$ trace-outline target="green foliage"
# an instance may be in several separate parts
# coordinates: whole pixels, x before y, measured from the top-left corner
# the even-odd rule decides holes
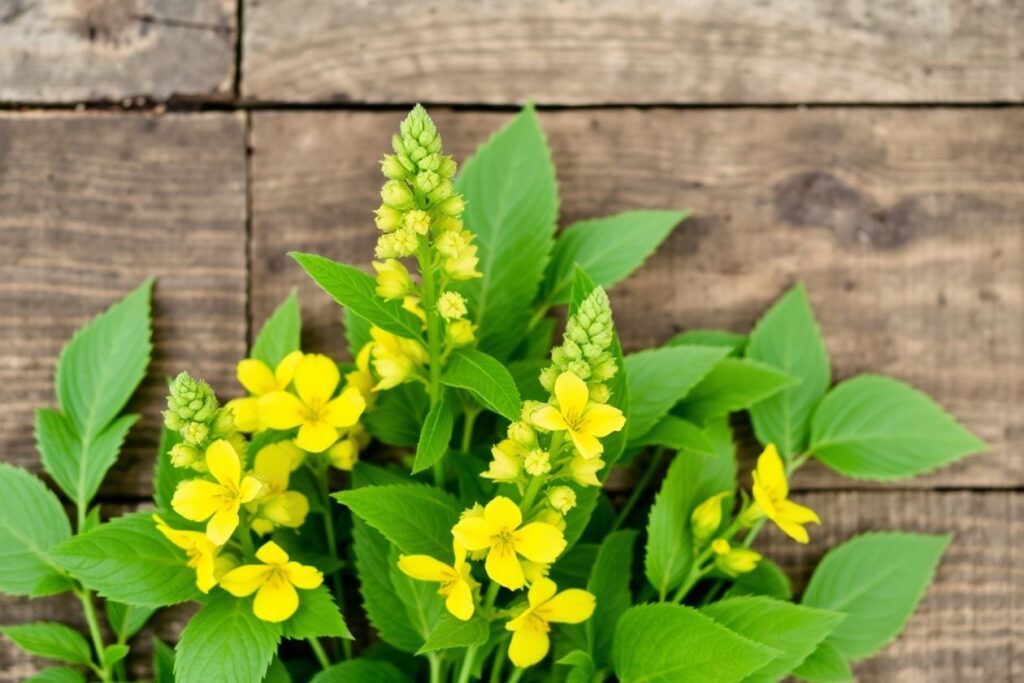
[[[202,683],[215,680],[221,683],[250,683],[261,680],[275,654],[281,634],[280,626],[259,620],[252,612],[252,600],[235,598],[226,592],[216,591],[184,628],[176,650],[175,673],[178,683]]]
[[[923,474],[985,449],[986,445],[962,426],[929,397],[914,388],[888,377],[863,375],[841,383],[826,395],[813,417],[810,451],[820,460],[843,475],[859,479],[894,480]]]
[[[109,669],[125,658],[129,654],[130,649],[127,645],[115,643],[107,646],[104,650],[101,659],[101,666],[105,668]]]
[[[789,579],[777,564],[769,558],[762,557],[755,568],[751,571],[737,576],[728,590],[724,593],[723,598],[729,598],[755,595],[771,597],[781,600],[792,600],[793,592]]]
[[[403,552],[410,554],[426,554],[439,558],[449,557],[452,552],[451,528],[457,520],[462,507],[456,499],[449,494],[435,487],[417,484],[407,485],[369,486],[333,494],[335,499],[380,533]]]
[[[629,211],[611,216],[578,222],[568,227],[558,236],[538,299],[544,304],[564,304],[569,302],[576,265],[586,271],[599,286],[610,288],[642,265],[679,223],[689,215],[689,211]]]
[[[676,683],[683,680],[689,683],[737,683],[760,670],[779,655],[778,651],[735,633],[694,609],[679,605],[660,604],[633,606],[623,614],[616,629],[613,653],[614,669],[620,683]]]
[[[403,309],[398,301],[386,301],[375,295],[376,285],[373,277],[349,265],[338,263],[317,255],[292,252],[291,256],[296,260],[323,290],[339,304],[384,330],[406,338],[417,339],[422,338],[420,321],[415,315]]]
[[[388,563],[388,572],[391,584],[415,633],[419,651],[429,639],[446,612],[443,601],[437,590],[438,585],[413,579],[399,570],[398,565],[400,552],[393,547],[389,550]]]
[[[853,680],[853,674],[849,663],[835,647],[827,642],[822,642],[814,652],[810,654],[800,666],[793,671],[794,675],[800,679],[812,683],[843,683]]]
[[[315,589],[299,591],[300,602],[297,611],[287,620],[281,624],[282,636],[291,639],[301,639],[323,637],[336,637],[354,639],[330,592],[325,586],[321,585]]]
[[[417,654],[424,654],[428,652],[454,648],[463,648],[483,645],[487,641],[489,634],[489,626],[488,621],[477,615],[466,621],[462,621],[446,612],[441,617],[436,624]]]
[[[597,669],[593,660],[589,654],[581,650],[574,650],[558,660],[558,664],[571,667],[569,671],[566,675],[565,683],[592,683],[595,679]]]
[[[25,624],[0,627],[0,631],[29,653],[42,657],[77,664],[88,664],[91,660],[91,652],[89,644],[79,632],[62,624],[50,622],[37,622]]]
[[[156,611],[156,608],[128,605],[111,600],[106,600],[105,605],[108,623],[114,633],[119,639],[128,640],[139,631]]]
[[[193,470],[174,467],[170,460],[170,451],[173,446],[181,442],[181,437],[178,431],[168,429],[166,425],[162,425],[154,472],[153,488],[154,492],[154,502],[159,509],[167,511],[169,515],[180,521],[182,519],[171,509],[171,502],[177,485],[182,481],[191,478]]]
[[[445,385],[465,389],[474,394],[486,407],[511,421],[518,420],[521,409],[521,400],[514,380],[506,367],[496,359],[480,351],[466,348],[457,350],[449,357],[442,380]]]
[[[671,338],[666,344],[668,346],[687,345],[710,346],[719,346],[729,348],[731,357],[741,355],[747,344],[747,336],[723,330],[705,329],[694,329],[679,333]]]
[[[86,681],[84,674],[77,670],[65,667],[54,667],[44,669],[34,676],[30,678],[26,679],[25,683],[85,683]]]
[[[82,584],[109,599],[141,607],[157,608],[195,599],[199,594],[195,584],[195,572],[186,565],[184,552],[172,544],[158,532],[150,514],[138,513],[119,517],[85,534],[79,535],[65,542],[53,550],[52,555],[61,566]]]
[[[301,312],[296,291],[293,289],[285,300],[279,305],[265,322],[254,342],[250,351],[250,357],[264,362],[272,369],[290,353],[300,349],[301,325]]]
[[[310,683],[410,683],[410,679],[396,667],[384,661],[365,659],[358,659],[340,663],[320,672],[313,677]]]
[[[749,359],[725,358],[716,364],[676,407],[673,412],[699,423],[753,406],[795,383],[792,377],[770,366]]]
[[[798,383],[752,406],[750,412],[758,440],[764,444],[774,443],[784,458],[791,458],[803,451],[808,441],[811,414],[827,390],[830,380],[829,358],[803,286],[798,284],[776,302],[760,320],[751,333],[747,353],[747,357],[774,367],[794,378]]]
[[[471,317],[480,328],[480,349],[502,359],[514,350],[529,319],[553,244],[558,208],[557,184],[546,141],[533,108],[527,107],[465,161],[455,187],[466,198],[466,210],[463,219],[476,235],[482,278],[460,283],[459,289],[469,300]]]
[[[452,410],[447,401],[441,400],[432,407],[426,418],[421,431],[411,472],[415,474],[431,467],[444,456],[448,448],[452,433],[454,421]]]
[[[813,574],[802,599],[803,604],[846,614],[846,618],[828,637],[827,642],[847,659],[859,659],[873,655],[899,633],[923,596],[933,577],[936,567],[953,537],[894,532],[861,534],[828,552]]]
[[[175,655],[174,650],[158,638],[154,637],[152,641],[153,645],[153,667],[155,683],[175,683],[174,672],[174,667]]]
[[[404,652],[415,653],[424,642],[412,625],[405,611],[404,605],[397,595],[390,579],[389,542],[376,530],[357,517],[353,523],[353,536],[356,559],[356,567],[360,582],[360,590],[363,600],[363,606],[374,629],[384,641]]]
[[[386,444],[400,447],[417,445],[423,423],[429,410],[429,399],[419,385],[404,384],[382,394],[372,410],[366,413],[363,419],[370,433],[377,439]]]
[[[601,544],[586,587],[596,598],[595,614],[586,624],[587,641],[589,646],[589,655],[598,667],[605,668],[611,664],[611,652],[615,629],[621,616],[632,603],[632,594],[630,588],[633,554],[637,533],[633,530],[624,530],[610,533]]]
[[[55,593],[68,588],[63,571],[51,556],[51,551],[71,536],[70,524],[58,499],[41,481],[22,469],[0,463],[0,534],[0,545],[3,549],[4,558],[0,565],[0,591],[12,595],[39,595]]]

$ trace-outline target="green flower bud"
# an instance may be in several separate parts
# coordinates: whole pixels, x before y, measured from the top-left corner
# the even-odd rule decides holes
[[[211,419],[220,406],[213,391],[207,383],[193,378],[186,372],[181,372],[170,385],[170,391],[167,401],[168,413],[172,414],[175,427],[168,423],[169,428],[180,428],[187,422],[192,421],[205,422]]]
[[[453,184],[450,180],[441,178],[435,175],[438,179],[438,183],[428,195],[428,199],[433,205],[437,205],[454,195],[454,188]]]
[[[206,424],[199,422],[188,422],[181,428],[180,433],[186,442],[197,445],[203,444],[209,436],[209,428]]]
[[[384,232],[390,232],[398,228],[403,224],[404,218],[404,213],[387,205],[383,205],[375,211],[375,222],[378,228]]]
[[[589,386],[589,397],[591,401],[602,404],[607,403],[610,398],[610,391],[606,385],[601,383],[597,384],[593,384]]]
[[[173,446],[169,453],[170,463],[177,468],[187,468],[192,466],[199,457],[199,451],[193,446],[188,444],[180,443]]]
[[[425,170],[416,175],[415,182],[416,187],[421,193],[428,194],[437,188],[442,179],[435,171]]]
[[[451,156],[445,156],[441,158],[439,166],[436,170],[443,177],[451,179],[456,175],[457,169],[457,164]]]
[[[395,155],[385,155],[381,162],[382,173],[386,177],[393,180],[403,180],[408,177],[409,171]]]
[[[225,438],[236,433],[235,418],[231,407],[225,406],[218,411],[212,423],[212,429],[214,438]]]
[[[385,183],[381,190],[381,197],[384,204],[399,210],[410,208],[414,201],[413,193],[405,183],[398,181],[392,180]]]
[[[451,216],[459,216],[465,211],[465,201],[461,195],[457,194],[454,194],[447,198],[439,207],[441,212]]]

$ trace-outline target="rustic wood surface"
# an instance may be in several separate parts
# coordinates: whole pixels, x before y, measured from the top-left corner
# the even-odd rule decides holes
[[[462,0],[402,0],[395,2],[316,0],[248,0],[244,33],[243,94],[254,99],[274,101],[515,103],[527,100],[567,104],[643,103],[887,102],[908,101],[966,102],[1019,101],[1024,93],[1024,5],[1014,0],[952,0],[851,3],[838,0],[815,2],[793,0],[694,2],[686,0],[623,2],[584,0],[507,2]]]

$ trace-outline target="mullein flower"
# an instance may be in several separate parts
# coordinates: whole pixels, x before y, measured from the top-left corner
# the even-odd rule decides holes
[[[226,406],[232,410],[237,430],[244,432],[261,431],[257,407],[257,399],[268,393],[285,390],[293,379],[295,366],[303,355],[299,350],[289,354],[277,364],[273,370],[262,361],[255,359],[245,359],[239,362],[236,369],[236,375],[239,382],[249,392],[248,396],[230,401]]]
[[[275,623],[285,621],[293,615],[299,606],[299,597],[296,589],[310,590],[322,585],[323,574],[315,568],[290,561],[288,554],[272,541],[263,545],[256,553],[256,558],[263,564],[239,566],[220,577],[220,586],[236,597],[244,597],[257,593],[253,605],[253,612],[261,620]]]
[[[370,329],[372,338],[371,359],[374,370],[380,379],[373,388],[374,392],[389,389],[412,379],[430,359],[427,352],[421,343],[415,340],[400,337],[375,326]]]
[[[444,293],[439,297],[438,304],[438,310],[440,314],[445,320],[450,322],[462,319],[467,313],[467,309],[465,300],[461,294],[449,291]]]
[[[769,443],[759,457],[756,468],[753,473],[753,491],[754,502],[744,514],[744,521],[765,517],[769,518],[785,533],[798,542],[806,544],[810,538],[804,526],[809,523],[820,524],[820,517],[811,509],[788,500],[789,488],[784,465],[774,445]]]
[[[610,350],[613,337],[613,324],[611,310],[607,295],[602,288],[596,288],[581,304],[576,312],[567,322],[562,345],[552,350],[552,365],[542,371],[540,379],[542,385],[549,391],[553,391],[557,378],[566,371],[572,372],[592,386],[603,384],[616,374],[617,366]],[[606,390],[598,390],[594,398],[603,403],[607,401]]]
[[[594,612],[596,601],[594,595],[582,589],[569,589],[559,593],[554,582],[546,578],[540,578],[532,584],[528,592],[526,608],[506,625],[506,629],[513,633],[508,650],[509,659],[518,667],[524,668],[542,661],[550,649],[550,623],[578,624],[590,618]]]
[[[584,457],[578,453],[574,453],[569,465],[570,469],[570,474],[575,482],[583,486],[601,487],[602,483],[597,476],[597,472],[601,471],[605,465],[604,461],[598,457],[590,459]]]
[[[487,471],[483,472],[480,476],[501,483],[513,483],[519,480],[523,464],[523,457],[526,452],[521,445],[509,439],[505,439],[492,447],[492,460]]]
[[[588,386],[572,372],[562,372],[555,383],[554,390],[557,405],[548,405],[541,408],[532,415],[532,424],[549,431],[567,431],[579,453],[586,459],[598,458],[604,450],[599,439],[622,429],[625,424],[625,417],[619,409],[608,405],[590,402]]]
[[[396,300],[404,297],[413,291],[414,287],[408,271],[400,261],[392,258],[382,262],[375,261],[371,264],[377,273],[377,286],[376,291],[377,295],[386,300]]]
[[[339,429],[350,427],[356,423],[367,405],[359,390],[354,387],[346,387],[337,398],[332,398],[341,378],[337,365],[328,357],[318,354],[306,354],[295,364],[294,385],[297,395],[286,391],[274,391],[259,397],[258,408],[261,422],[273,429],[284,430],[300,428],[294,442],[300,449],[313,453],[319,453],[326,450],[339,439]]]
[[[184,550],[188,559],[187,566],[196,570],[196,584],[200,591],[207,593],[216,585],[219,578],[234,566],[232,560],[225,556],[219,556],[220,546],[215,544],[202,532],[175,529],[171,527],[158,515],[152,515],[158,531],[177,547]]]
[[[184,518],[197,522],[208,521],[205,534],[216,546],[224,545],[239,525],[239,510],[241,505],[253,501],[260,492],[262,486],[259,480],[250,476],[243,476],[240,456],[226,440],[217,440],[206,449],[205,462],[215,482],[199,479],[187,480],[178,484],[171,502],[172,508]]]
[[[712,549],[715,555],[715,566],[722,572],[731,577],[753,571],[762,558],[761,554],[744,547],[732,547],[729,542],[724,539],[716,539],[712,544]]]
[[[577,498],[575,493],[569,486],[555,486],[547,491],[547,501],[549,505],[563,515],[567,514],[570,510],[576,506]]]
[[[523,467],[530,476],[541,476],[551,472],[550,456],[547,451],[537,448],[527,452],[523,461]]]
[[[488,576],[498,584],[513,590],[521,588],[526,583],[519,556],[535,562],[552,563],[565,548],[566,542],[561,531],[550,524],[534,522],[523,525],[522,513],[517,505],[508,498],[498,496],[486,505],[481,516],[468,516],[461,519],[452,530],[455,540],[469,551],[487,551],[485,566]]]
[[[440,583],[438,593],[445,598],[446,609],[454,616],[463,621],[469,620],[474,612],[473,588],[477,585],[471,574],[471,567],[466,561],[467,550],[456,542],[453,543],[454,561],[452,565],[448,565],[432,557],[425,555],[399,555],[398,568],[412,579]]]
[[[252,473],[262,484],[260,495],[246,507],[252,514],[251,529],[260,535],[266,535],[276,527],[298,528],[304,523],[309,510],[309,504],[306,496],[299,492],[288,490],[292,468],[293,458],[288,451],[268,446],[260,450],[255,459]]]

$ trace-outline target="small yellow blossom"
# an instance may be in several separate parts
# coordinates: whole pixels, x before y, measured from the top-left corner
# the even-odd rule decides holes
[[[788,500],[789,488],[784,466],[774,444],[769,444],[759,457],[756,468],[753,473],[753,495],[755,500],[749,512],[748,517],[764,515],[770,519],[785,533],[798,542],[806,544],[810,539],[804,525],[811,523],[820,524],[820,517],[811,509]]]
[[[467,314],[467,309],[465,300],[462,295],[457,292],[449,291],[443,293],[438,300],[438,309],[441,316],[447,321],[453,321],[461,319]]]
[[[375,223],[380,230],[386,233],[394,231],[403,224],[404,216],[403,212],[386,205],[382,205],[375,211]]]
[[[405,217],[405,228],[420,235],[428,235],[430,228],[430,217],[427,212],[416,209],[408,212]]]
[[[220,586],[236,597],[245,597],[255,592],[256,596],[253,605],[253,612],[259,619],[270,622],[282,622],[292,616],[298,608],[299,598],[296,588],[307,590],[315,589],[322,584],[323,574],[315,568],[290,561],[287,553],[272,541],[263,545],[255,554],[261,565],[243,565],[224,574],[220,580]]]
[[[445,232],[439,237],[435,243],[435,247],[439,253],[448,258],[456,258],[463,249],[467,246],[465,240],[460,232],[450,230]]]
[[[416,316],[422,323],[426,324],[426,314],[421,305],[421,301],[420,297],[413,295],[408,295],[403,298],[402,303],[402,308]]]
[[[485,567],[489,577],[500,585],[513,590],[521,588],[526,583],[518,555],[535,562],[552,563],[565,548],[566,542],[561,531],[552,525],[534,521],[522,526],[522,514],[518,506],[506,497],[498,496],[486,505],[482,516],[466,517],[460,520],[452,530],[455,540],[470,551],[488,550]]]
[[[327,452],[328,457],[331,465],[337,469],[345,471],[352,471],[359,459],[359,445],[355,438],[350,437],[346,437],[335,443]]]
[[[594,595],[582,589],[569,589],[558,593],[556,584],[548,578],[541,578],[533,583],[528,593],[528,605],[525,610],[506,624],[506,629],[513,633],[508,650],[509,659],[518,667],[524,668],[540,662],[547,654],[550,648],[550,623],[578,624],[590,618],[597,604]]]
[[[722,500],[729,495],[731,491],[723,491],[708,498],[695,508],[691,516],[691,527],[694,538],[698,543],[702,543],[718,530],[722,520]]]
[[[548,405],[533,413],[532,420],[535,425],[550,431],[567,431],[580,454],[587,459],[597,458],[603,451],[603,446],[599,439],[622,429],[625,423],[625,418],[620,410],[608,405],[589,402],[589,391],[586,384],[572,372],[562,372],[555,382],[554,393],[559,407]]]
[[[577,498],[575,493],[569,486],[555,486],[548,490],[547,495],[548,504],[563,515],[568,513],[577,504]]]
[[[293,351],[277,364],[273,371],[262,361],[255,359],[244,359],[238,363],[236,371],[237,379],[251,395],[246,397],[229,401],[227,405],[233,416],[236,429],[245,432],[259,431],[262,427],[259,421],[257,406],[257,398],[272,392],[285,390],[293,380],[295,367],[303,355],[301,351]]]
[[[466,238],[467,233],[463,233],[463,239],[464,245],[456,255],[445,259],[443,265],[445,273],[454,280],[468,280],[483,276],[476,268],[479,261],[477,254],[477,246],[469,243],[472,235]]]
[[[285,430],[300,427],[295,442],[300,449],[313,453],[321,453],[338,440],[338,429],[350,427],[356,423],[365,409],[365,401],[357,387],[345,388],[337,398],[331,398],[340,381],[340,373],[334,361],[324,355],[307,354],[296,364],[294,382],[297,395],[283,391],[275,391],[260,397],[258,405],[261,422],[274,429]]]
[[[375,326],[370,330],[373,341],[371,353],[373,367],[380,379],[372,389],[376,391],[390,389],[410,379],[429,359],[426,351],[422,344],[418,341],[397,336]]]
[[[377,284],[376,291],[377,295],[386,300],[396,300],[405,296],[413,289],[413,283],[407,270],[403,264],[396,259],[388,259],[382,262],[378,261],[371,262],[377,273],[376,280]]]
[[[241,461],[235,449],[225,440],[217,440],[207,448],[205,456],[206,464],[216,483],[199,479],[179,482],[171,503],[173,509],[188,520],[199,522],[208,520],[206,532],[209,539],[218,546],[224,545],[238,527],[240,506],[255,499],[262,487],[259,480],[250,476],[242,476]]]
[[[447,325],[446,336],[449,343],[456,347],[461,347],[471,345],[476,339],[476,334],[477,326],[473,324],[468,320],[464,319],[451,322]]]
[[[412,206],[414,199],[413,193],[406,184],[400,181],[391,180],[385,183],[381,190],[381,198],[385,205],[392,207],[399,210],[403,210]]]
[[[712,549],[715,554],[715,564],[718,569],[729,576],[735,577],[739,574],[747,573],[754,570],[762,557],[758,552],[742,547],[733,547],[724,539],[716,539],[712,544]]]
[[[169,454],[170,461],[175,468],[185,468],[190,467],[198,461],[200,456],[195,446],[187,443],[177,443],[170,449]]]
[[[538,522],[550,525],[556,528],[560,531],[564,532],[567,526],[563,514],[551,508],[543,508],[536,513],[531,521]]]
[[[527,560],[521,562],[523,569],[524,576],[528,585],[532,585],[537,581],[548,576],[550,569],[550,564],[534,562]]]
[[[577,453],[573,455],[570,464],[570,472],[574,480],[581,485],[599,487],[603,485],[597,476],[597,472],[604,468],[605,463],[601,458],[588,459]]]
[[[454,561],[452,565],[448,565],[432,557],[425,555],[399,555],[398,568],[412,579],[441,583],[438,592],[444,598],[447,610],[458,619],[466,621],[472,617],[474,611],[473,588],[475,582],[471,575],[471,567],[466,561],[466,550],[456,542],[453,546],[454,552]]]
[[[479,476],[503,483],[511,483],[518,480],[522,466],[522,457],[525,451],[520,445],[510,440],[506,439],[492,447],[492,460],[487,471]]]
[[[288,490],[290,475],[295,458],[294,450],[299,450],[292,444],[291,448],[285,445],[272,444],[260,450],[255,459],[252,474],[261,481],[262,486],[260,495],[246,507],[253,513],[251,527],[257,534],[264,535],[270,533],[277,526],[296,528],[303,524],[309,511],[309,504],[306,496],[299,492]],[[293,442],[285,441],[280,444],[288,444]]]
[[[532,449],[526,455],[524,459],[524,468],[531,476],[540,476],[548,473],[551,469],[549,452],[539,449]]]
[[[356,355],[355,363],[356,369],[344,374],[345,387],[354,387],[359,390],[367,404],[367,408],[371,407],[376,397],[373,388],[376,381],[370,369],[371,357],[373,342],[366,342]]]
[[[153,515],[157,528],[171,543],[185,551],[188,558],[187,566],[196,570],[196,585],[204,593],[208,593],[217,583],[218,578],[225,572],[231,568],[233,564],[229,558],[217,556],[221,548],[214,544],[204,533],[195,531],[172,529],[159,515]]]
[[[306,453],[296,445],[294,441],[290,439],[286,439],[262,447],[256,456],[257,462],[261,458],[265,458],[283,461],[287,463],[289,472],[293,472],[299,468],[304,462],[306,457]]]
[[[536,443],[536,434],[531,426],[525,421],[518,420],[510,423],[506,431],[507,437],[511,440],[524,447],[530,447]]]

